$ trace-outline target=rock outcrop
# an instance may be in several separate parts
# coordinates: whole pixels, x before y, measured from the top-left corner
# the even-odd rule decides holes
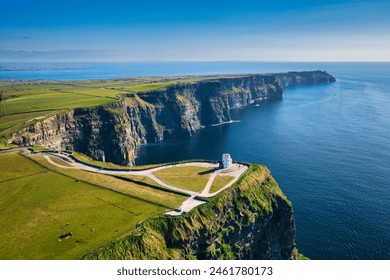
[[[101,248],[95,250],[83,257],[85,259],[291,259],[304,258],[297,251],[295,244],[295,225],[292,206],[282,192],[266,167],[252,164],[248,171],[231,187],[204,204],[184,215],[175,217],[162,215],[145,220],[140,228],[133,231],[126,236],[111,242]]]
[[[326,72],[318,71],[294,72],[276,74],[235,76],[220,78],[210,78],[194,83],[179,83],[160,90],[155,90],[136,94],[130,93],[121,96],[117,103],[93,108],[83,108],[70,110],[37,122],[29,127],[12,134],[9,139],[10,143],[25,146],[41,146],[54,150],[74,150],[85,154],[96,160],[107,161],[124,165],[134,165],[135,151],[137,145],[144,143],[161,141],[166,138],[187,135],[191,136],[193,132],[205,126],[231,121],[230,109],[244,107],[261,100],[281,98],[284,87],[306,84],[327,83],[336,80]]]

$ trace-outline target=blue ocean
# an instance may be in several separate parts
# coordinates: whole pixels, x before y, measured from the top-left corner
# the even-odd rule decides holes
[[[149,63],[83,64],[31,64],[27,66],[22,64],[0,63],[0,79],[51,79],[64,80],[99,79],[144,76],[165,76],[233,73],[260,73],[299,70],[326,70],[338,80],[333,84],[305,86],[285,89],[283,99],[232,111],[233,123],[201,129],[193,137],[171,140],[156,144],[149,144],[138,147],[137,164],[144,164],[194,158],[219,159],[224,152],[230,153],[234,160],[266,164],[282,189],[293,204],[297,230],[296,242],[300,252],[312,259],[390,259],[390,63],[271,63],[249,62],[190,62],[174,63],[153,62]]]

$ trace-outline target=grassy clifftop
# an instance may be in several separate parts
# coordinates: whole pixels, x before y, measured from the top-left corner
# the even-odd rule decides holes
[[[130,234],[93,251],[82,258],[86,259],[295,259],[300,257],[295,246],[295,226],[291,204],[282,192],[266,167],[259,165],[251,165],[248,171],[231,187],[185,215],[174,217],[161,215],[145,220],[140,228]]]

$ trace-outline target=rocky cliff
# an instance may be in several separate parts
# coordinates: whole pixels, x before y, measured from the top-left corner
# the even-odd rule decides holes
[[[163,215],[145,220],[140,228],[131,232],[126,236],[111,242],[105,246],[95,250],[83,257],[85,259],[291,259],[304,258],[297,251],[295,244],[295,226],[291,204],[284,195],[266,167],[252,164],[248,171],[231,187],[213,198],[207,203],[196,208],[184,215],[175,217]]]
[[[259,75],[234,76],[222,78],[207,78],[201,81],[192,83],[180,83],[170,86],[165,89],[146,92],[136,94],[130,93],[121,96],[117,103],[99,107],[76,109],[63,113],[59,113],[11,135],[9,139],[10,143],[26,146],[38,145],[55,150],[73,150],[84,153],[96,160],[107,161],[124,165],[134,165],[135,149],[138,144],[160,141],[167,138],[182,135],[187,135],[191,136],[193,132],[205,126],[231,121],[230,108],[244,107],[264,99],[276,99],[281,98],[284,87],[306,84],[326,83],[334,81],[333,77],[326,72],[316,71]]]
[[[297,72],[277,73],[273,74],[275,78],[279,85],[283,88],[293,87],[295,86],[315,84],[334,82],[336,81],[334,77],[323,71],[307,71],[303,72]]]

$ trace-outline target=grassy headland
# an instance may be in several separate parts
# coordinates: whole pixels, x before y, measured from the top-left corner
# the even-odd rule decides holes
[[[184,215],[175,217],[163,215],[156,216],[143,221],[142,227],[119,239],[110,242],[104,246],[95,250],[83,257],[85,259],[242,259],[255,258],[262,259],[271,258],[274,248],[279,251],[281,246],[290,251],[292,258],[299,259],[303,258],[296,250],[294,242],[294,225],[291,221],[291,204],[284,195],[266,167],[258,165],[251,165],[249,169],[232,187],[209,199],[208,203],[201,205]],[[258,229],[256,235],[248,234],[254,228]],[[258,238],[259,242],[252,240]]]

